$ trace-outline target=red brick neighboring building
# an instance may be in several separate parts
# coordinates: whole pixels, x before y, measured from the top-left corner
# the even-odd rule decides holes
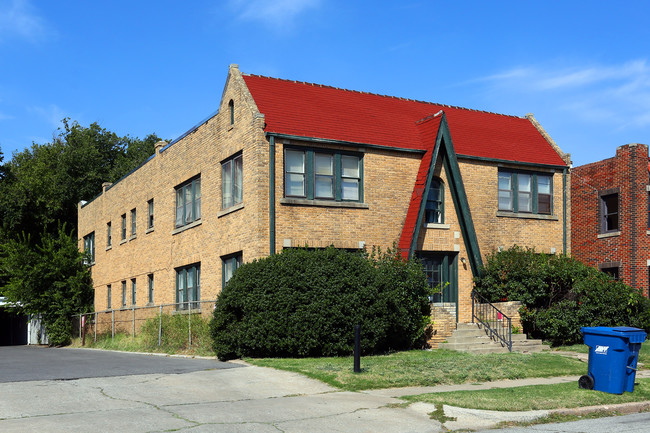
[[[615,157],[577,167],[572,170],[572,179],[571,250],[574,257],[584,263],[602,270],[638,289],[648,296],[650,261],[650,192],[648,146],[641,144],[628,144],[617,148]]]

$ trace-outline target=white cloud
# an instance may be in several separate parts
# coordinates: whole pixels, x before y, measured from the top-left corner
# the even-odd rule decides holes
[[[597,123],[609,120],[623,128],[627,126],[642,127],[650,127],[650,67],[644,58],[619,64],[607,65],[558,66],[554,65],[521,66],[492,75],[474,80],[474,83],[487,83],[489,92],[508,99],[524,97],[530,101],[537,101],[537,105],[552,106],[586,122]]]
[[[317,7],[321,0],[244,0],[231,0],[231,5],[240,19],[248,21],[258,21],[270,26],[277,25],[284,25],[292,23],[297,16],[309,9]]]
[[[0,42],[10,38],[16,37],[33,42],[40,40],[46,33],[46,27],[43,19],[36,14],[28,0],[0,0]]]
[[[71,117],[65,113],[63,109],[51,103],[48,107],[40,107],[36,106],[29,109],[31,112],[35,113],[52,126],[56,129],[61,125],[61,121],[66,117]]]

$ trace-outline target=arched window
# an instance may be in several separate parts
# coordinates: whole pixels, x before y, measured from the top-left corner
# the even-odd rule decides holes
[[[444,223],[444,190],[442,182],[438,179],[434,178],[431,183],[426,201],[425,214],[425,223]]]
[[[232,100],[230,100],[228,105],[229,107],[230,121],[230,125],[234,125],[235,118],[234,107],[234,101]]]

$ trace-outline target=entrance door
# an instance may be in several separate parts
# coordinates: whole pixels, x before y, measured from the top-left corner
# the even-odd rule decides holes
[[[431,287],[435,287],[440,284],[442,289],[441,293],[434,295],[433,300],[434,303],[456,303],[458,300],[458,283],[457,254],[433,253],[421,252],[417,254],[423,265],[428,280]]]

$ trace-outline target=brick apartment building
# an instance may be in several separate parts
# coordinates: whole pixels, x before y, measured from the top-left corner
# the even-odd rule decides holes
[[[405,257],[421,257],[432,283],[450,282],[436,301],[455,304],[457,321],[470,321],[472,280],[486,253],[515,244],[550,253],[570,252],[569,156],[563,154],[532,116],[517,117],[240,73],[237,65],[231,65],[217,113],[170,143],[159,143],[153,156],[134,172],[112,185],[106,183],[102,194],[79,206],[80,247],[92,250],[95,309],[99,312],[128,312],[135,307],[179,302],[178,309],[199,309],[198,300],[214,300],[239,264],[293,247],[334,247],[350,249],[397,246]]]
[[[628,144],[617,148],[615,157],[573,168],[571,193],[572,197],[571,236],[573,257],[591,266],[598,268],[629,285],[638,289],[648,296],[650,261],[650,191],[648,145],[640,144]]]

